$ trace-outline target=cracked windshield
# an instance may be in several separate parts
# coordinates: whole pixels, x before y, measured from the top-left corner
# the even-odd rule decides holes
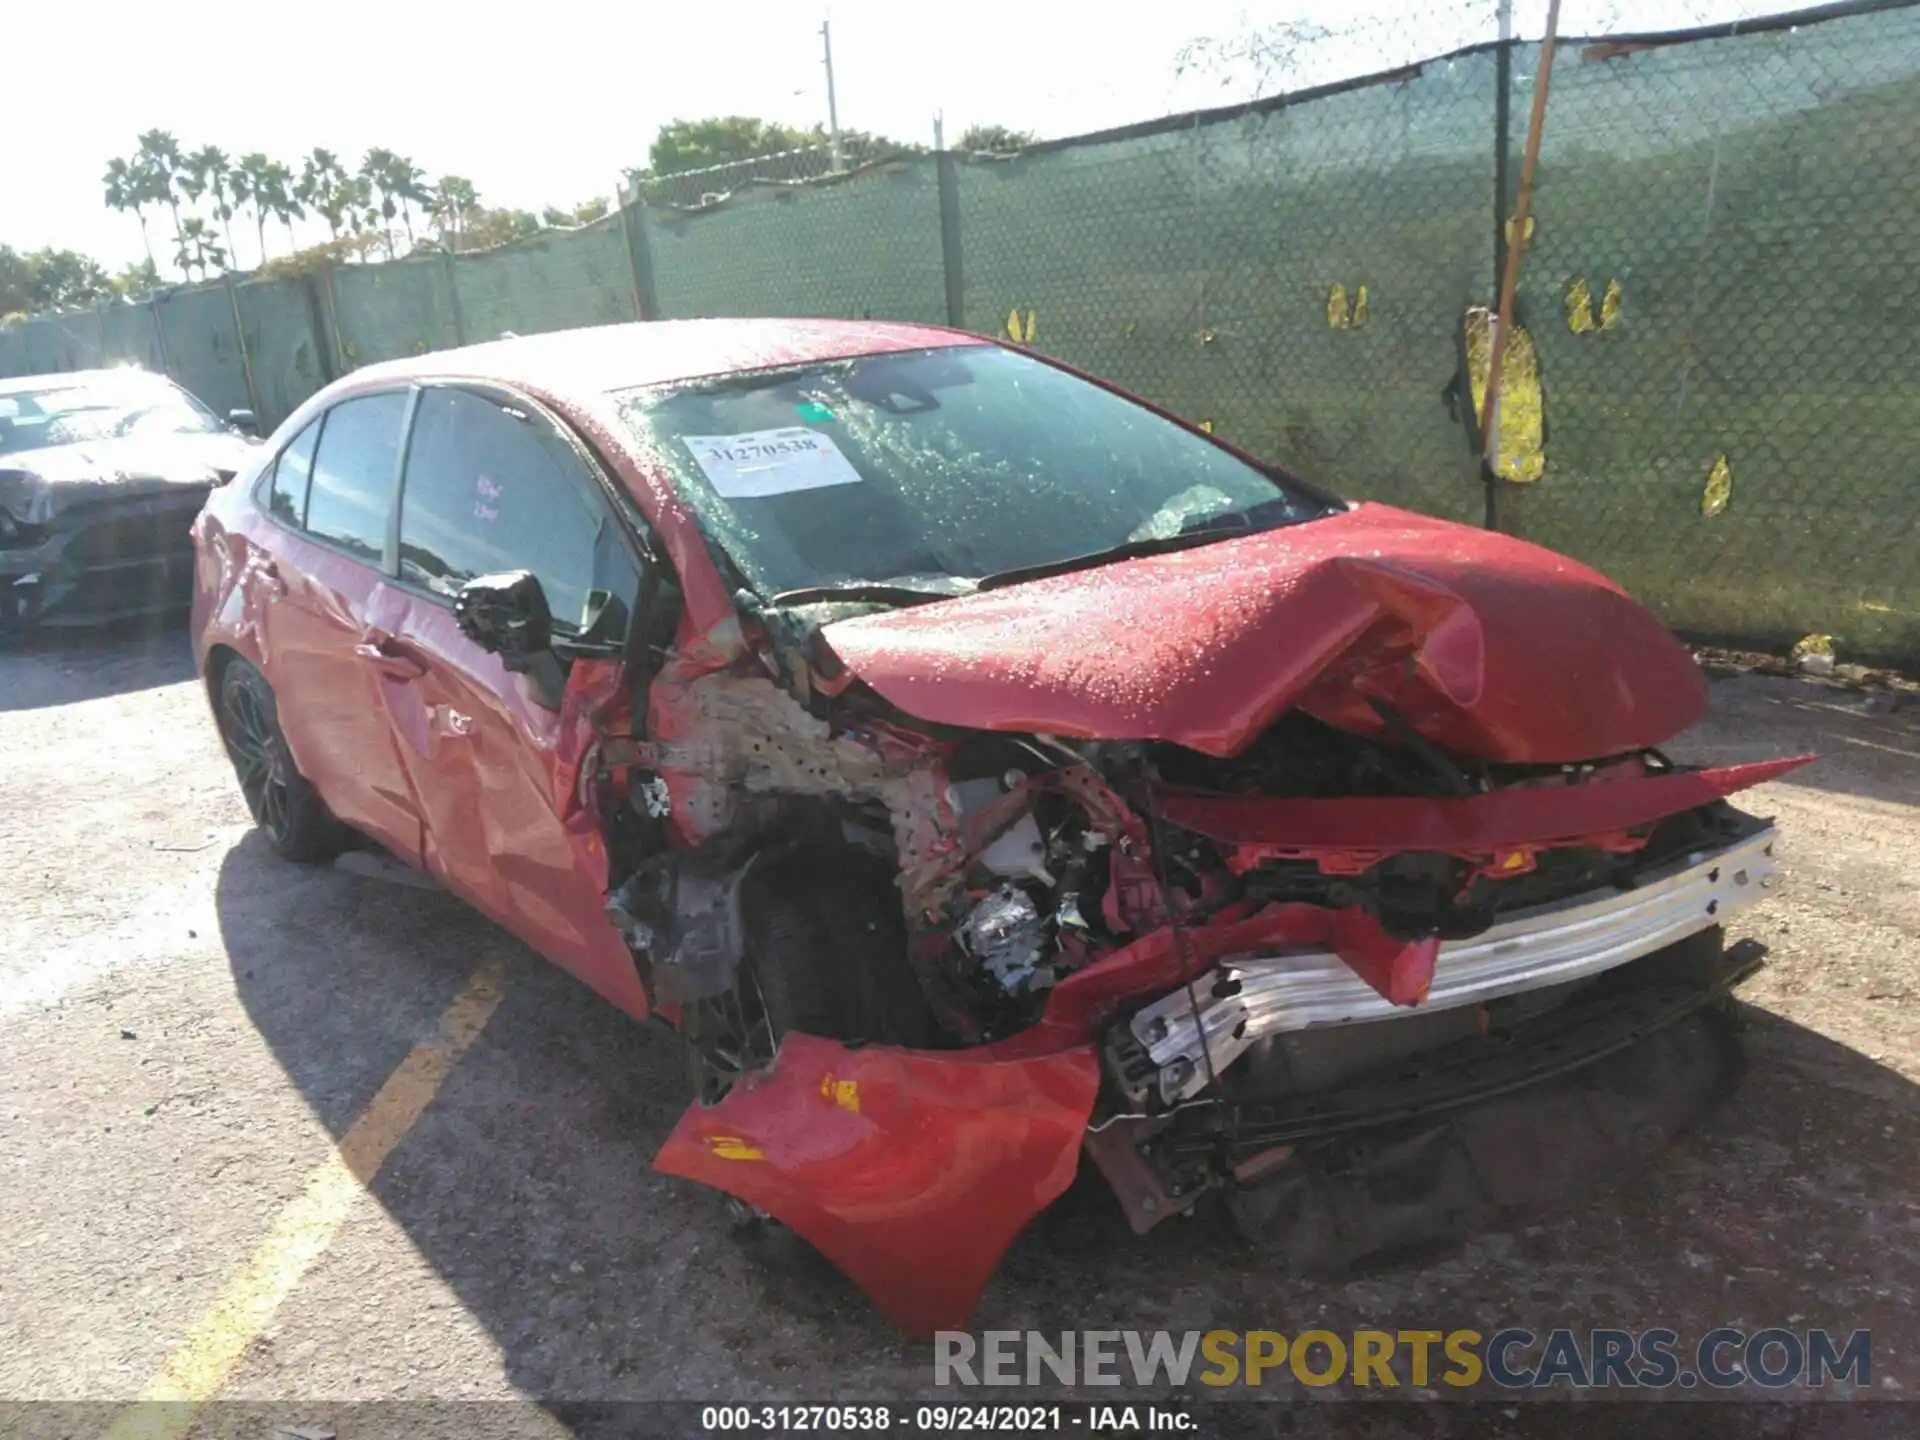
[[[1329,513],[1328,502],[1164,417],[1060,369],[1014,352],[964,345],[740,376],[716,382],[630,392],[623,410],[629,424],[665,458],[707,529],[757,588],[770,595],[880,584],[939,595],[965,592],[998,575],[1086,559],[1087,563],[1298,522]]]

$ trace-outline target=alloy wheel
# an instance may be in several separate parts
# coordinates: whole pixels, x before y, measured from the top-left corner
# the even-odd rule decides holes
[[[243,795],[256,822],[277,842],[285,843],[291,832],[291,808],[286,754],[275,723],[254,691],[242,685],[231,688],[226,697],[226,742],[235,765]]]

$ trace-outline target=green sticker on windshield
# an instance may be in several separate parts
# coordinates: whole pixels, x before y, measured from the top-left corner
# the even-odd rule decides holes
[[[803,401],[796,406],[796,413],[802,422],[833,422],[836,418],[834,411],[826,404],[816,401]]]

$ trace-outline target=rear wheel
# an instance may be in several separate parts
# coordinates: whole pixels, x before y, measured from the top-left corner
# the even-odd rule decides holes
[[[219,728],[251,815],[276,853],[292,861],[315,861],[329,858],[342,848],[343,832],[311,784],[296,768],[278,721],[277,701],[261,672],[241,658],[230,659],[220,676],[218,705]]]

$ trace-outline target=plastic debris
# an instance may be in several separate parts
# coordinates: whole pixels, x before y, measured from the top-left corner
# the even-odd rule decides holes
[[[1803,673],[1819,676],[1830,676],[1835,672],[1836,660],[1833,645],[1833,636],[1825,634],[1809,634],[1795,644],[1791,652],[1791,658]]]

